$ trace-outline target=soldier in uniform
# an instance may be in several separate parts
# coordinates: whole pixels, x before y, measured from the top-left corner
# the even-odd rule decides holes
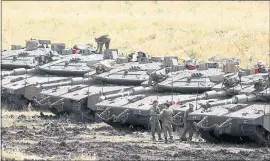
[[[168,143],[167,137],[167,133],[168,133],[171,141],[173,141],[172,130],[172,122],[173,110],[169,108],[169,105],[165,105],[165,109],[162,110],[159,116],[162,121],[162,126],[164,134],[164,140],[165,138],[164,142],[167,143]]]
[[[161,129],[159,120],[159,116],[160,110],[158,106],[158,102],[156,99],[154,102],[153,100],[153,105],[150,110],[150,122],[151,128],[152,140],[155,140],[155,132],[159,133],[158,134],[158,140],[162,140],[161,135]]]
[[[102,51],[103,45],[105,44],[106,49],[109,49],[110,41],[112,40],[107,36],[109,35],[103,35],[97,38],[95,38],[95,40],[97,43],[97,52],[99,49],[99,53],[103,52]]]
[[[186,111],[185,112],[183,120],[184,122],[184,131],[180,138],[182,140],[187,140],[186,137],[186,133],[189,132],[189,141],[191,141],[194,133],[193,125],[192,123],[187,121],[188,116],[192,111],[193,113],[193,108],[194,108],[193,104],[190,103],[189,105],[189,109]]]

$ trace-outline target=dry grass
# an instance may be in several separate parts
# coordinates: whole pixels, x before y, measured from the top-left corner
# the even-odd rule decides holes
[[[83,155],[74,158],[71,160],[78,161],[95,161],[99,160],[97,156],[89,156],[82,154]]]
[[[142,2],[112,2],[108,1],[104,2],[35,2],[2,2],[3,14],[3,48],[10,48],[10,44],[24,44],[24,40],[31,38],[39,38],[50,39],[54,42],[64,42],[71,46],[75,43],[94,43],[94,37],[103,34],[109,34],[112,39],[111,48],[118,48],[124,52],[128,52],[134,49],[142,50],[154,55],[177,55],[181,57],[194,56],[201,59],[205,59],[215,55],[226,57],[240,57],[246,66],[250,59],[255,60],[261,59],[269,62],[265,52],[269,50],[269,2],[206,2],[183,2],[179,1],[169,2],[152,2],[148,1]],[[132,49],[128,44],[132,44]]]
[[[29,126],[29,123],[27,122],[18,122],[17,118],[22,115],[26,116],[27,117],[37,116],[40,115],[40,112],[36,111],[9,111],[4,108],[6,107],[2,108],[2,118],[3,116],[2,122],[3,120],[2,125],[2,127],[19,126]],[[42,112],[46,115],[48,115],[52,113],[46,112]],[[36,123],[32,123],[35,124],[39,124],[37,121]]]
[[[27,155],[21,152],[20,152],[19,148],[18,151],[14,151],[10,152],[5,151],[5,149],[3,149],[2,152],[2,158],[6,158],[10,159],[21,160],[27,159],[31,160],[29,159],[37,160],[41,160],[42,158],[37,156],[31,155]]]

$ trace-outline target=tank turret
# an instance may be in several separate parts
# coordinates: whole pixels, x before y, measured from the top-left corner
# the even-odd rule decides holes
[[[95,104],[101,101],[99,98],[101,95],[110,94],[123,90],[133,88],[130,86],[112,86],[108,85],[88,84],[79,84],[79,83],[75,85],[74,84],[59,86],[54,86],[56,87],[46,89],[41,92],[40,93],[40,98],[34,101],[40,106],[44,106],[42,107],[48,109],[54,114],[59,115],[66,113],[82,114],[87,115],[94,114],[93,110],[90,108],[93,108]]]
[[[30,40],[26,41],[26,47],[22,49],[4,51],[2,54],[2,58],[1,65],[2,69],[7,69],[26,68],[33,68],[53,61],[61,58],[58,54],[58,53],[50,49],[47,45],[51,43],[50,40]],[[46,47],[43,47],[45,43]]]
[[[176,100],[179,104],[183,104],[191,101],[202,100],[212,99],[219,98],[223,98],[227,96],[231,96],[239,94],[241,91],[244,92],[246,91],[243,89],[253,86],[255,90],[256,89],[261,89],[259,88],[265,87],[269,79],[267,74],[255,74],[242,77],[239,77],[238,73],[235,74],[231,73],[229,75],[225,75],[222,83],[219,84],[213,87],[214,90],[208,91],[202,94],[195,97],[188,98],[184,100]]]
[[[195,111],[189,115],[188,120],[193,122],[199,134],[206,140],[210,142],[256,142],[257,144],[270,145],[269,111],[270,109],[269,103],[270,99],[270,93],[269,82],[267,86],[268,78],[264,81],[260,81],[253,84],[253,86],[246,89],[243,92],[228,99],[223,99],[212,102],[207,102],[200,104],[201,108]],[[261,83],[266,86],[263,88],[256,83]]]

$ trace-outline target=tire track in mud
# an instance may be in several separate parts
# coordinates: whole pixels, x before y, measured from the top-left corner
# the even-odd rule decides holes
[[[270,152],[269,148],[255,148],[247,147],[247,145],[217,145],[205,143],[181,143],[177,141],[175,143],[165,144],[162,142],[151,142],[148,133],[144,132],[135,132],[130,130],[114,128],[103,123],[92,123],[88,124],[76,123],[78,124],[72,123],[68,120],[50,119],[43,119],[37,116],[30,117],[20,115],[15,119],[16,123],[26,124],[24,125],[18,125],[14,124],[8,127],[2,127],[3,147],[7,151],[13,151],[18,149],[25,154],[30,155],[35,155],[45,159],[59,160],[68,159],[73,159],[83,154],[83,155],[91,157],[95,156],[96,159],[105,160],[128,160],[132,159],[137,160],[169,160],[167,159],[178,160],[182,159],[187,160],[270,160]]]

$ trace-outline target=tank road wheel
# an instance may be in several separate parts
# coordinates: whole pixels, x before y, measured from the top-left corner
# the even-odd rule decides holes
[[[255,129],[256,135],[258,136],[259,140],[259,145],[270,145],[270,141],[268,139],[269,132],[266,130],[261,126],[256,126]]]
[[[200,129],[198,133],[199,133],[202,138],[208,142],[213,143],[218,143],[219,141],[219,139],[215,136],[214,131],[215,130],[205,129]]]
[[[205,140],[208,142],[214,143],[218,143],[220,140],[219,136],[216,136],[215,134],[215,130],[217,125],[215,124],[210,126],[204,121],[208,118],[205,117],[205,118],[198,122],[193,122],[193,126],[197,129],[197,133]]]
[[[60,115],[60,113],[58,111],[55,107],[50,107],[52,108],[48,108],[50,109],[48,110],[54,114],[59,117]]]

